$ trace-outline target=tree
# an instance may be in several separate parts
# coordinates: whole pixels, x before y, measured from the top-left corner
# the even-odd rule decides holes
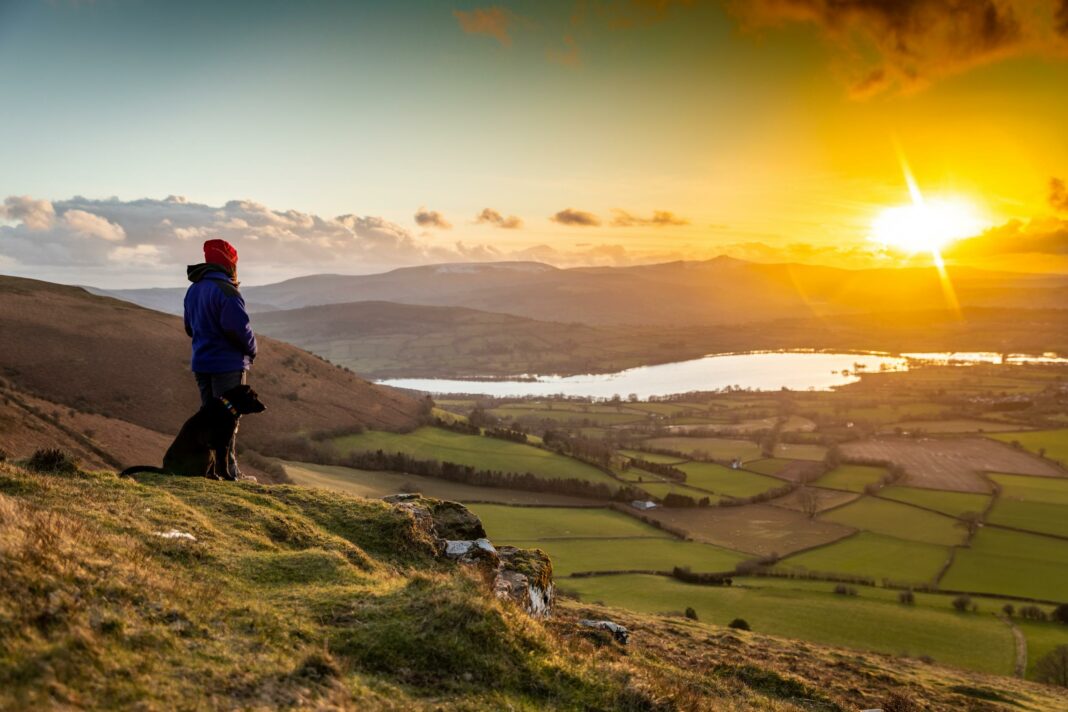
[[[1010,603],[1006,603],[1002,609],[1003,613],[1008,617],[1012,617],[1015,613],[1015,607]]]
[[[982,517],[981,513],[972,511],[967,511],[960,514],[958,525],[967,529],[969,536],[974,536],[981,522]]]
[[[1035,679],[1041,682],[1068,688],[1068,645],[1060,645],[1045,656],[1039,659],[1035,668]]]
[[[687,607],[685,611],[685,617],[694,620],[698,620],[698,615],[693,607]]]
[[[1059,604],[1050,614],[1050,618],[1053,620],[1063,624],[1068,624],[1068,604]]]
[[[967,595],[961,595],[954,598],[951,603],[954,609],[960,612],[967,611],[972,604],[972,599]]]
[[[899,593],[898,597],[900,602],[905,605],[910,605],[910,606],[915,604],[915,596],[912,590],[904,590]]]
[[[819,511],[819,499],[816,493],[810,488],[802,485],[798,492],[798,497],[801,510],[809,519],[814,519]]]

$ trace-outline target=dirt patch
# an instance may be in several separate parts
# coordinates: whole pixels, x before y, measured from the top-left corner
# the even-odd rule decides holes
[[[853,533],[854,529],[829,522],[809,519],[800,512],[777,506],[759,504],[734,507],[717,507],[686,509],[657,509],[646,512],[645,516],[687,532],[692,539],[759,556],[774,554],[781,556],[834,541]]]
[[[1055,477],[1065,476],[1055,466],[1025,452],[1019,451],[1001,443],[983,438],[921,439],[888,438],[846,443],[841,446],[842,457],[847,460],[879,461],[898,464],[906,470],[906,476],[899,484],[920,487],[966,492],[990,493],[990,487],[980,474],[985,471]]]

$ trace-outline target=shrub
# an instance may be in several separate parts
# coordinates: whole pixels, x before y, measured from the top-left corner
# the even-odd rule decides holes
[[[1047,620],[1047,615],[1044,610],[1034,605],[1027,605],[1021,607],[1019,610],[1019,616],[1027,620],[1042,621]]]
[[[1013,604],[1007,603],[1003,606],[1002,611],[1006,616],[1011,617],[1014,615],[1015,611]]]
[[[967,595],[961,595],[954,598],[951,603],[952,607],[959,612],[967,611],[972,605],[972,599]]]
[[[883,712],[919,712],[921,708],[919,706],[912,697],[904,693],[895,691],[890,693],[882,704],[882,708]]]
[[[1050,613],[1050,618],[1055,621],[1064,624],[1068,624],[1068,604],[1060,604]]]
[[[915,604],[915,596],[913,590],[904,590],[899,592],[898,599],[899,597],[899,602],[905,605],[910,605],[910,606]]]
[[[1068,645],[1060,645],[1037,661],[1035,669],[1035,679],[1041,682],[1068,688]]]
[[[842,584],[837,584],[833,590],[835,594],[849,596],[857,596],[858,592],[855,587]]]
[[[27,468],[33,471],[70,474],[76,472],[78,468],[77,461],[68,453],[57,448],[37,449],[27,462]]]
[[[9,456],[9,454],[5,449],[1,448],[0,449],[0,462],[6,462]]]
[[[734,629],[739,630],[750,631],[751,627],[745,619],[739,618],[734,618],[728,625],[728,627]]]
[[[694,608],[688,606],[685,611],[685,617],[694,620],[698,620],[698,615]]]

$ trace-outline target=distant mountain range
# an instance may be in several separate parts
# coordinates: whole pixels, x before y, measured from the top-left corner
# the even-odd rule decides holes
[[[461,307],[549,321],[604,325],[697,326],[864,313],[939,309],[948,306],[947,288],[934,268],[848,270],[797,264],[763,264],[722,257],[706,261],[665,263],[645,266],[560,269],[536,262],[512,262],[428,265],[363,276],[311,275],[273,284],[242,288],[251,311],[263,312],[339,303],[375,301],[414,305]],[[1055,309],[1068,304],[1068,277],[994,272],[965,268],[949,268],[948,275],[956,299],[964,307]],[[162,311],[180,314],[184,288],[93,291]]]

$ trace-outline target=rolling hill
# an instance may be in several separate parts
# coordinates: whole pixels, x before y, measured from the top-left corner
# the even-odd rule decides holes
[[[946,306],[945,289],[935,268],[849,270],[796,264],[760,264],[722,256],[708,261],[684,261],[642,266],[562,269],[539,263],[521,262],[428,265],[363,276],[315,275],[243,289],[251,309],[262,311],[361,301],[387,301],[408,304],[463,307],[550,321],[577,322],[594,325],[631,325],[682,326],[744,323],[779,319],[878,312],[926,310]],[[950,267],[948,274],[960,304],[965,307],[1042,309],[1062,307],[1068,300],[1068,279],[1058,276],[1038,276]],[[182,288],[167,290],[116,290],[108,294],[173,313],[180,310]]]
[[[199,398],[189,369],[190,345],[179,318],[110,298],[91,295],[83,289],[18,278],[0,277],[0,332],[3,336],[0,366],[0,446],[15,456],[56,440],[98,464],[157,464],[170,440],[187,417],[199,408]],[[361,425],[390,430],[410,429],[418,423],[421,404],[397,391],[375,386],[296,347],[264,337],[249,380],[269,406],[265,413],[242,420],[240,441],[255,449],[286,435]]]

